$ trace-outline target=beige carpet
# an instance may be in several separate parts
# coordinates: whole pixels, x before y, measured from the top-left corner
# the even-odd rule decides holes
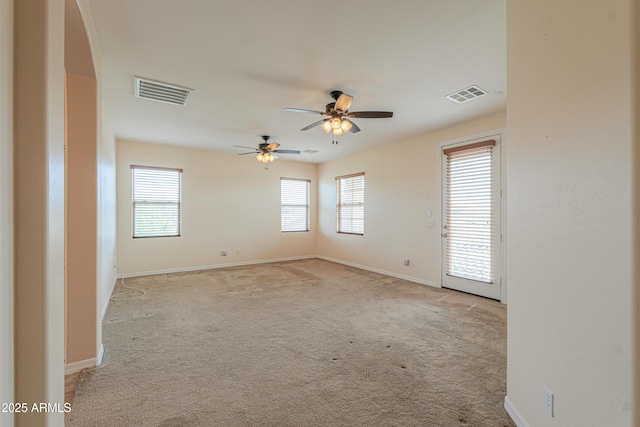
[[[317,259],[126,279],[126,284],[145,290],[145,296],[127,301],[112,301],[104,322],[105,355],[102,366],[82,373],[66,426],[482,426],[495,427],[514,426],[503,408],[506,385],[506,307],[495,301],[442,289],[437,289]],[[119,283],[115,294],[126,297],[130,295]]]

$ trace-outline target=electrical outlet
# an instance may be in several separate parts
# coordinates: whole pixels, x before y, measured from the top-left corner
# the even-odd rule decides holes
[[[223,249],[221,252],[222,257],[223,256],[227,256],[228,255],[228,251]]]
[[[409,266],[410,264],[410,260],[408,259],[404,259],[403,263],[405,266]]]
[[[545,411],[551,415],[552,418],[553,416],[553,393],[552,393],[545,387],[543,387],[544,391],[544,407]]]

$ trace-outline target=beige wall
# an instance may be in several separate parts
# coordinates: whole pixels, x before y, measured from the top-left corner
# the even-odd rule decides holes
[[[101,116],[101,137],[99,141],[98,172],[98,261],[97,322],[98,332],[101,337],[101,323],[107,309],[110,297],[116,283],[116,168],[116,140],[103,110]],[[99,338],[96,345],[100,345],[102,340]]]
[[[69,260],[77,269],[71,269],[71,283],[77,285],[68,296],[68,310],[67,332],[71,332],[71,353],[67,354],[67,371],[72,372],[101,363],[102,353],[102,321],[116,277],[115,260],[116,215],[115,206],[115,138],[102,108],[101,73],[102,54],[100,50],[88,0],[65,0],[65,67],[71,83],[69,93],[76,108],[75,116],[67,117],[67,122],[75,125],[76,144],[66,151],[72,161],[68,168],[67,215],[77,216],[68,223],[67,236],[68,250],[77,255]]]
[[[0,402],[14,402],[13,377],[14,364],[13,351],[13,325],[13,256],[13,131],[12,93],[13,89],[12,77],[13,67],[13,5],[11,0],[0,0],[0,65],[0,91],[3,95],[0,99],[0,350]],[[0,425],[13,427],[13,419],[11,415],[0,413]]]
[[[97,253],[97,146],[96,79],[67,73],[66,78],[66,159],[65,236],[66,260],[66,364],[96,358],[96,345],[97,273],[96,269]]]
[[[67,8],[67,17],[66,24],[70,24],[70,18],[74,18],[73,27],[67,29],[71,34],[72,41],[64,47],[85,53],[80,57],[75,57],[70,64],[78,73],[95,77],[97,82],[95,106],[96,110],[97,180],[96,194],[97,210],[96,219],[97,223],[96,274],[96,319],[94,323],[96,327],[95,354],[100,357],[102,349],[102,332],[101,323],[107,308],[110,296],[116,281],[116,216],[115,137],[109,123],[106,113],[102,107],[102,55],[88,0],[66,0]],[[85,302],[91,305],[91,300]]]
[[[633,292],[632,230],[636,230],[637,216],[632,215],[632,150],[634,134],[632,103],[632,61],[638,53],[631,44],[631,0],[613,2],[553,1],[508,1],[508,75],[507,228],[509,298],[508,317],[508,396],[506,403],[520,418],[523,426],[632,426],[633,399],[631,393],[636,355],[632,350]],[[555,394],[555,413],[552,419],[543,409],[543,386]]]
[[[387,273],[423,283],[437,286],[439,282],[438,254],[440,242],[439,164],[441,160],[438,143],[504,127],[506,119],[502,113],[422,136],[409,140],[383,146],[349,157],[319,165],[318,179],[320,184],[319,201],[319,217],[318,254],[322,257]],[[335,208],[336,199],[335,176],[365,171],[365,236],[337,234]],[[427,228],[427,221],[434,221],[434,228]],[[404,258],[411,260],[408,267],[403,265]],[[432,217],[427,216],[427,210],[432,210]]]
[[[251,156],[242,156],[198,150],[183,149],[162,145],[117,141],[118,235],[117,239],[118,275],[131,275],[155,272],[180,270],[316,255],[316,165],[282,160],[269,164],[269,170]],[[133,239],[131,235],[131,173],[129,167],[133,165],[183,168],[182,205],[182,237]],[[311,179],[311,231],[304,233],[280,233],[280,181],[281,177]],[[223,249],[228,251],[228,256],[220,256]]]
[[[14,1],[14,36],[14,186],[15,242],[14,246],[15,396],[16,402],[46,402],[63,404],[64,400],[64,274],[63,270],[64,234],[64,77],[64,0],[34,0],[28,2]],[[29,413],[16,416],[16,426],[52,425],[63,425],[64,419],[62,413]]]
[[[638,51],[640,44],[640,5],[635,1],[632,5],[632,15],[633,29],[632,45],[636,52],[632,66],[632,77],[633,114],[631,118],[634,130],[633,159],[633,182],[632,186],[633,210],[633,217],[637,219],[640,214],[640,125],[640,77],[640,55]],[[640,222],[636,220],[632,224],[632,231],[634,240],[633,265],[634,269],[633,304],[633,309],[634,316],[632,322],[635,344],[632,350],[632,357],[635,361],[634,370],[634,385],[631,398],[633,414],[632,426],[640,424]]]

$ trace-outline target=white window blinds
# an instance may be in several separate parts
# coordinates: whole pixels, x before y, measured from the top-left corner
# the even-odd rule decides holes
[[[310,181],[302,179],[281,178],[281,232],[292,232],[309,231],[309,189]]]
[[[181,182],[182,170],[141,166],[132,166],[133,230],[133,238],[150,237],[161,237],[180,236],[181,214]]]
[[[364,172],[355,174],[344,176],[336,177],[337,201],[337,232],[342,233],[364,235]]]
[[[446,243],[447,275],[491,283],[493,275],[492,268],[494,225],[494,196],[493,192],[494,168],[493,150],[496,142],[492,140],[474,144],[442,150],[446,157],[446,183],[447,199],[445,224],[447,238]]]

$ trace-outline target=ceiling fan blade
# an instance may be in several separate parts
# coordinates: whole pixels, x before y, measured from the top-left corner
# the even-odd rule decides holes
[[[296,150],[275,150],[271,152],[273,152],[283,154],[300,154],[300,151]]]
[[[317,114],[321,114],[321,115],[325,114],[324,112],[313,110],[304,109],[294,108],[284,108],[284,110],[293,112],[308,113]]]
[[[258,151],[256,151],[254,152],[238,153],[238,155],[241,155],[254,154],[258,153]]]
[[[348,119],[343,117],[343,120],[346,121],[352,125],[351,129],[350,130],[351,133],[356,133],[360,131],[361,129],[352,121]]]
[[[361,118],[388,118],[393,117],[393,112],[373,111],[363,111],[361,112],[352,112],[348,113],[348,117]]]
[[[280,144],[276,142],[272,142],[274,143],[271,143],[265,147],[266,150],[271,151],[276,150],[279,146]]]
[[[241,146],[239,145],[234,145],[234,147],[243,148],[253,150],[259,151],[254,147]]]
[[[301,131],[305,131],[322,124],[323,123],[330,119],[324,119],[313,123],[301,129]]]
[[[279,157],[278,155],[273,153],[272,151],[271,154],[275,159],[278,159]]]
[[[353,99],[353,97],[349,95],[345,94],[341,94],[336,101],[335,105],[335,109],[342,112],[347,112],[350,107],[352,103]]]

